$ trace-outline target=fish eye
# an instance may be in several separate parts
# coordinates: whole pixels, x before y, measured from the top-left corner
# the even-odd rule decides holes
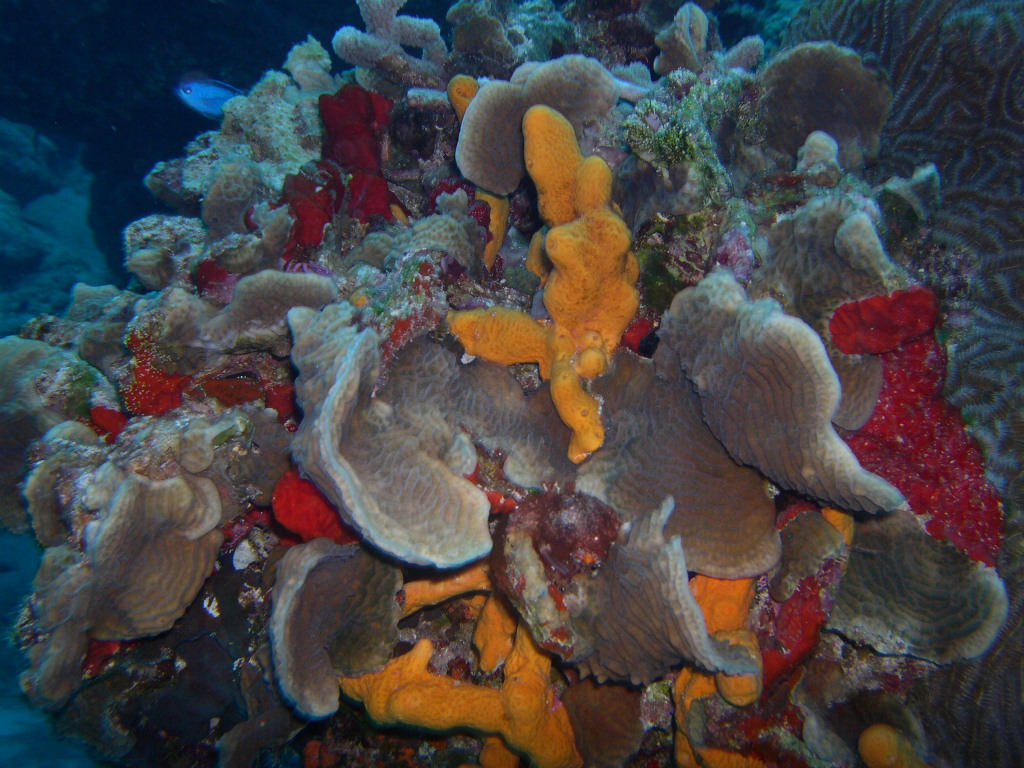
[[[183,93],[187,95],[191,95],[192,91],[192,90],[191,86],[183,86],[181,89]]]

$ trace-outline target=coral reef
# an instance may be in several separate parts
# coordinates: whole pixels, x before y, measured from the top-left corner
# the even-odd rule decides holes
[[[20,683],[31,701],[108,763],[166,768],[269,765],[696,766],[855,765],[887,760],[1008,765],[1020,751],[1019,684],[1022,582],[1015,446],[1019,268],[1007,238],[995,244],[972,295],[948,275],[977,267],[950,222],[971,183],[945,158],[930,159],[891,132],[916,97],[899,69],[877,73],[904,54],[859,58],[856,39],[799,44],[759,66],[765,44],[751,37],[724,51],[712,6],[627,0],[455,3],[451,53],[434,21],[400,15],[402,0],[361,0],[365,31],[339,29],[333,48],[357,69],[334,75],[327,51],[311,38],[292,49],[284,66],[226,104],[223,122],[148,175],[147,186],[176,212],[141,218],[124,232],[130,289],[77,287],[64,317],[41,315],[0,345],[8,371],[0,397],[10,428],[3,444],[4,525],[31,531],[45,553],[14,633],[29,663]],[[992,20],[947,8],[922,18],[945,41],[959,29],[973,57]],[[916,0],[878,0],[896,19],[877,44],[912,34],[900,19],[921,10]],[[23,188],[49,184],[45,162],[14,174]]]

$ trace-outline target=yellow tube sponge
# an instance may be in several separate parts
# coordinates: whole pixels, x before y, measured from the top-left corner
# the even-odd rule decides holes
[[[379,724],[405,724],[438,731],[466,728],[501,736],[511,749],[526,756],[539,768],[581,768],[582,759],[576,749],[568,713],[557,698],[550,682],[550,659],[538,650],[526,630],[517,632],[515,644],[505,664],[505,681],[500,689],[461,683],[449,677],[429,672],[428,665],[434,648],[428,639],[420,640],[408,653],[391,661],[378,672],[355,678],[339,678],[342,691],[348,696],[363,703],[369,716]]]
[[[475,199],[484,201],[490,206],[490,212],[488,228],[491,237],[485,246],[483,258],[485,266],[491,271],[494,267],[495,259],[507,232],[507,226],[510,209],[509,201],[507,197],[492,194],[477,187]]]
[[[390,661],[378,672],[353,678],[338,678],[344,695],[363,703],[369,717],[379,724],[403,723],[443,732],[463,726],[495,733],[506,720],[498,691],[480,686],[461,684],[452,678],[430,672],[428,666],[433,650],[430,640],[422,639],[407,653]]]
[[[461,122],[470,102],[479,90],[479,82],[471,76],[459,74],[452,77],[447,86],[447,96],[460,122]]]
[[[491,583],[488,569],[482,565],[474,564],[452,573],[440,577],[407,582],[403,587],[402,615],[407,616],[425,607],[438,604],[454,597],[475,591],[490,591]]]
[[[505,661],[513,649],[517,623],[504,598],[493,593],[487,599],[478,617],[473,638],[473,643],[479,654],[479,667],[485,672],[492,672]]]
[[[447,317],[450,330],[460,341],[468,354],[481,357],[503,365],[526,362],[534,362],[540,365],[542,378],[550,378],[553,330],[537,322],[524,312],[502,307],[493,308],[450,312]]]
[[[700,765],[746,766],[748,758],[724,751],[698,746],[691,741],[687,725],[687,715],[694,701],[718,692],[724,699],[735,706],[746,706],[758,700],[761,693],[761,673],[750,675],[726,675],[719,673],[714,675],[688,667],[682,667],[674,685],[676,735],[675,742],[676,764],[682,768]],[[755,595],[755,579],[718,579],[698,574],[690,580],[690,589],[704,614],[707,631],[718,639],[745,645],[753,651],[756,658],[760,659],[760,651],[756,635],[747,628],[751,606]],[[758,760],[750,765],[761,765]]]
[[[598,157],[582,158],[572,126],[560,113],[546,106],[533,106],[523,118],[525,164],[537,188],[541,215],[551,229],[531,244],[530,268],[546,277],[543,299],[551,321],[538,321],[521,311],[498,309],[449,313],[449,328],[470,353],[501,364],[538,362],[542,378],[551,379],[551,396],[560,417],[573,432],[568,457],[577,464],[604,443],[599,402],[589,394],[581,381],[604,374],[623,334],[639,307],[639,296],[635,286],[640,269],[630,249],[630,231],[611,203],[612,176],[608,165]],[[545,255],[552,268],[547,273],[541,256]]]

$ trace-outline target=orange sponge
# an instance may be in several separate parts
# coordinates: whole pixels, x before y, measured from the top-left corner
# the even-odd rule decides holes
[[[530,267],[546,278],[543,299],[551,320],[543,323],[518,310],[496,309],[449,313],[448,322],[453,333],[465,346],[468,352],[498,363],[537,362],[543,378],[552,380],[551,395],[560,417],[573,432],[568,457],[578,463],[603,444],[604,436],[599,404],[586,390],[582,382],[605,373],[622,334],[640,306],[635,284],[640,270],[630,249],[630,231],[611,204],[611,171],[601,158],[582,158],[572,127],[560,113],[543,105],[529,108],[523,121],[526,166],[538,189],[540,213],[551,229],[531,246]],[[550,272],[543,264],[543,255],[551,264]]]

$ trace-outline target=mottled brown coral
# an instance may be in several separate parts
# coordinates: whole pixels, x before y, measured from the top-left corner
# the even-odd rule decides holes
[[[604,564],[599,577],[586,584],[586,606],[576,621],[592,652],[578,662],[583,669],[599,679],[629,680],[635,684],[646,684],[684,660],[691,661],[703,669],[731,674],[753,674],[759,665],[747,648],[722,641],[708,635],[702,612],[689,588],[686,564],[679,536],[666,538],[662,530],[672,511],[672,501],[668,501],[633,522],[628,533]]]
[[[935,220],[938,228],[986,254],[1003,252],[1024,233],[1024,219],[1017,201],[1024,169],[1020,148],[1024,138],[1021,125],[1020,61],[1024,45],[1024,24],[1016,0],[873,0],[869,2],[826,0],[802,6],[795,15],[785,41],[791,44],[806,40],[833,40],[874,58],[888,74],[895,97],[891,116],[884,129],[885,147],[880,157],[879,180],[894,173],[906,175],[923,162],[936,162],[942,179],[944,203]]]
[[[64,545],[49,549],[38,576],[33,601],[41,640],[29,651],[34,667],[23,675],[22,684],[31,697],[47,708],[59,708],[79,686],[88,637],[100,640],[132,639],[165,631],[187,609],[210,572],[224,536],[218,530],[221,509],[216,487],[207,479],[178,477],[154,481],[132,474],[121,478],[117,470],[109,469],[104,484],[117,490],[103,502],[96,520],[86,527],[84,555]]]
[[[230,303],[212,318],[201,325],[198,337],[190,346],[207,348],[220,353],[237,353],[256,350],[268,350],[276,356],[283,356],[289,351],[290,342],[287,336],[286,314],[290,308],[300,306],[318,309],[337,298],[337,290],[331,279],[315,274],[287,273],[275,270],[264,270],[239,280]]]
[[[939,668],[915,682],[910,693],[910,704],[922,721],[929,735],[930,752],[940,766],[985,765],[1009,768],[1019,764],[1024,753],[1024,709],[1016,704],[1024,699],[1024,679],[1020,674],[1024,644],[1024,531],[1018,522],[1008,535],[1000,561],[1000,573],[1007,585],[1009,610],[1006,622],[988,650],[979,658]]]
[[[574,729],[577,746],[587,765],[596,768],[620,768],[639,749],[644,730],[642,718],[642,691],[626,685],[613,683],[599,684],[592,678],[585,678],[569,685],[562,697]]]
[[[469,104],[462,122],[455,158],[463,175],[475,184],[492,193],[506,195],[514,192],[526,171],[523,156],[522,120],[527,110],[533,105],[545,105],[565,115],[577,132],[585,122],[607,116],[614,105],[618,91],[611,74],[596,60],[573,54],[536,66],[511,82],[491,81],[484,85]]]
[[[41,436],[50,428],[67,419],[87,415],[94,389],[103,393],[108,403],[117,402],[107,384],[96,370],[69,352],[35,340],[7,337],[0,340],[0,364],[8,374],[0,378],[0,416],[5,426],[0,435],[0,523],[5,527],[24,529],[25,519],[16,485],[20,480],[29,443]]]
[[[210,185],[203,198],[201,211],[203,223],[207,226],[207,235],[210,240],[220,239],[232,233],[241,234],[246,232],[244,217],[250,206],[256,201],[259,186],[261,182],[259,167],[244,155],[231,154],[222,158],[213,169]]]
[[[276,679],[285,697],[306,718],[322,718],[333,714],[339,706],[339,691],[335,675],[356,676],[378,671],[389,658],[398,633],[397,627],[400,611],[395,597],[401,586],[401,571],[355,544],[340,546],[327,539],[320,538],[290,548],[278,566],[273,596],[273,610],[269,623]]]
[[[833,347],[826,325],[835,309],[842,303],[888,293],[907,286],[908,280],[902,269],[890,260],[876,229],[882,217],[873,201],[851,194],[838,192],[813,198],[792,213],[780,216],[769,232],[771,250],[763,268],[757,271],[749,286],[751,297],[770,296],[779,300],[787,311],[802,319],[823,337],[832,365],[840,379],[843,395],[839,409],[832,419],[838,425],[850,430],[861,428],[871,415],[880,390],[882,378],[880,361],[871,355],[846,355]]]
[[[817,510],[802,511],[782,529],[783,555],[778,570],[771,576],[770,593],[773,599],[781,603],[789,599],[803,579],[816,573],[825,559],[840,554],[844,548],[843,535]]]
[[[86,555],[94,573],[91,636],[101,640],[118,640],[150,635],[168,629],[190,603],[209,574],[223,538],[217,527],[221,521],[221,504],[216,486],[207,478],[179,476],[160,481],[150,481],[136,475],[127,475],[97,521],[86,530]]]
[[[757,471],[736,464],[701,419],[700,400],[675,364],[654,365],[631,356],[621,355],[614,372],[598,383],[596,390],[603,399],[608,426],[606,446],[578,471],[577,487],[610,503],[627,520],[659,504],[665,497],[672,496],[676,506],[666,525],[665,536],[680,535],[689,570],[721,578],[736,578],[760,575],[776,564],[780,551],[779,535],[774,523],[775,509],[765,480]]]

